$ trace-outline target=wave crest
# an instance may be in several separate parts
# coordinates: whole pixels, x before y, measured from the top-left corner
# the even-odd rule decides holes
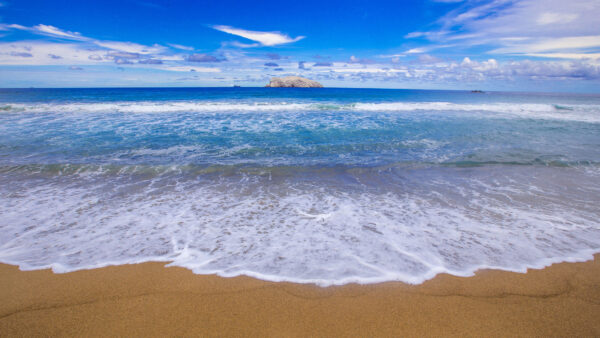
[[[554,119],[596,123],[600,121],[600,105],[569,105],[526,103],[471,103],[467,104],[446,102],[378,102],[374,103],[302,102],[268,102],[196,101],[123,101],[107,103],[12,103],[1,106],[0,110],[7,112],[23,112],[34,113],[51,112],[74,113],[78,112],[149,113],[195,112],[202,113],[236,112],[240,113],[249,112],[277,112],[322,110],[368,112],[409,112],[413,111],[430,112],[465,112],[470,113],[483,112],[500,114],[501,117],[515,117],[541,119]]]

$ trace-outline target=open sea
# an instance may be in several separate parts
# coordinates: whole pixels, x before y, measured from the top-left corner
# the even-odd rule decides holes
[[[390,281],[420,283],[443,272],[466,277],[482,267],[524,272],[528,268],[540,268],[555,262],[589,260],[600,250],[600,95],[551,94],[367,89],[222,88],[132,88],[128,89],[0,89],[0,261],[27,270],[49,268],[59,272],[149,261],[166,261],[199,274],[246,275],[262,279],[325,285]]]

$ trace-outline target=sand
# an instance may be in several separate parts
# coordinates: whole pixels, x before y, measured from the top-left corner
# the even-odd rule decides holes
[[[323,288],[312,285],[266,282],[247,277],[223,278],[211,275],[195,275],[187,269],[173,267],[164,268],[164,263],[148,263],[110,267],[56,275],[48,270],[24,272],[13,266],[0,265],[0,336],[155,336],[190,336],[194,335],[227,336],[419,336],[427,335],[494,336],[520,335],[569,336],[600,336],[600,255],[595,260],[582,263],[563,263],[522,274],[500,271],[480,271],[473,277],[461,278],[443,274],[423,284],[414,286],[393,282],[370,285],[351,285]]]

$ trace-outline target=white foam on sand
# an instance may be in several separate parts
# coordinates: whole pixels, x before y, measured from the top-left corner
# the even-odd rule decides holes
[[[148,261],[171,261],[173,265],[185,267],[199,274],[217,274],[223,276],[247,275],[263,279],[325,285],[390,281],[420,283],[442,272],[463,276],[472,275],[477,269],[492,268],[523,272],[528,268],[540,268],[559,261],[581,261],[591,259],[593,253],[600,251],[600,232],[597,177],[575,168],[545,168],[535,169],[514,167],[500,170],[452,169],[452,174],[401,172],[402,179],[395,181],[393,176],[383,178],[384,187],[371,182],[382,175],[355,174],[333,175],[333,180],[356,182],[351,184],[326,183],[330,176],[317,185],[318,174],[310,174],[310,181],[292,176],[276,179],[262,175],[239,174],[208,179],[203,176],[159,175],[149,179],[128,175],[107,176],[101,172],[97,174],[56,176],[46,179],[11,179],[0,190],[0,262],[19,265],[24,270],[48,268],[61,272]]]

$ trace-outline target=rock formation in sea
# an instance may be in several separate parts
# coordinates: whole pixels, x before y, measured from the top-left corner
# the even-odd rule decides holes
[[[296,76],[287,76],[282,78],[276,77],[271,78],[270,83],[264,87],[291,87],[314,88],[322,88],[323,85],[316,81]]]

